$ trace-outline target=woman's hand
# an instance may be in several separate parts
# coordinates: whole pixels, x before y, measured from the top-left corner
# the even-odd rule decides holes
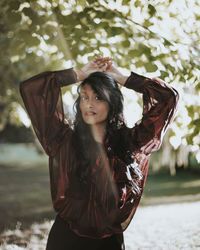
[[[103,58],[101,57],[96,59],[97,61],[95,62],[103,67],[102,65],[104,65],[105,68],[106,66],[106,70],[104,72],[108,74],[118,82],[119,84],[124,85],[127,79],[126,75],[125,77],[121,72],[120,73],[116,66],[113,65],[112,59],[111,57],[107,57]]]
[[[121,72],[120,73],[116,66],[114,66],[112,60],[114,60],[110,57],[96,57],[81,68],[80,70],[74,69],[77,75],[78,81],[81,81],[88,77],[91,73],[98,71],[104,72],[108,74],[116,80],[119,84],[124,85],[127,79],[126,75],[125,77]]]
[[[74,69],[75,73],[76,71],[78,81],[82,81],[90,75],[88,74],[90,74],[97,71],[105,72],[107,68],[108,65],[106,64],[112,59],[108,57],[103,58],[101,57],[96,57],[85,65],[80,69],[79,70],[75,68]]]
[[[113,77],[119,84],[123,86],[125,83],[127,79],[127,77],[122,74],[117,68],[118,67],[114,66],[112,62],[108,62],[108,67],[107,65],[106,73]]]

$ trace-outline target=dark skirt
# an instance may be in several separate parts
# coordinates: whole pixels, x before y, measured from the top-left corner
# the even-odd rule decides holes
[[[85,237],[81,237],[76,234],[71,230],[70,229],[68,223],[62,219],[58,214],[56,218],[56,219],[50,231],[48,239],[47,244],[46,250],[113,250],[125,250],[123,234],[116,234],[112,236],[106,238],[100,239],[93,239]]]

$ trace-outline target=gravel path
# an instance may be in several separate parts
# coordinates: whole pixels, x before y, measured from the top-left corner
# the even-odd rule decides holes
[[[196,202],[173,204],[139,207],[132,222],[129,226],[124,235],[125,236],[126,250],[181,250],[200,249],[200,201]],[[8,231],[3,234],[2,237],[4,244],[0,246],[0,250],[20,250],[24,249],[33,250],[44,250],[47,238],[47,234],[51,226],[51,222],[48,221],[42,224],[33,224],[31,228],[23,232],[18,229],[12,231]]]
[[[184,203],[163,205],[155,206],[139,207],[132,222],[128,228],[125,232],[125,236],[126,250],[166,250],[183,249],[187,250],[194,249],[200,249],[200,202],[194,202],[190,203]]]

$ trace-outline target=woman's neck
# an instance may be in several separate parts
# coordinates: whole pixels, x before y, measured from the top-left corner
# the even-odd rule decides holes
[[[102,123],[100,124],[96,124],[91,126],[91,130],[94,140],[99,143],[102,144],[104,143],[104,139],[106,134],[106,123]]]

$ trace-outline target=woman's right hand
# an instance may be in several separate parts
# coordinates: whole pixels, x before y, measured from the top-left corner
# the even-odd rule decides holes
[[[124,76],[117,68],[113,63],[113,59],[110,57],[104,57],[106,58],[101,57],[99,58],[97,58],[97,62],[96,63],[100,64],[102,68],[103,67],[107,69],[106,70],[102,71],[108,74],[114,79],[121,85],[124,85],[127,79],[127,76]]]
[[[108,63],[112,58],[107,57],[105,58],[100,57],[96,57],[85,65],[80,69],[79,70],[75,68],[74,69],[75,73],[76,71],[78,81],[82,81],[90,75],[88,74],[90,74],[97,71],[105,72],[107,68],[108,64]]]
[[[112,76],[119,84],[123,86],[125,83],[127,79],[127,77],[122,74],[112,62],[109,62],[108,65],[106,72],[108,74]]]

